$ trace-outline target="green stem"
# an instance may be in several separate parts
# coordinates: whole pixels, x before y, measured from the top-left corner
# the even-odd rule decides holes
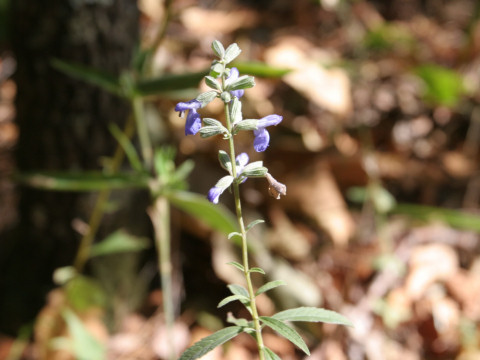
[[[88,229],[82,238],[74,262],[74,267],[79,274],[83,269],[89,257],[92,244],[105,212],[105,205],[108,200],[112,190],[107,189],[99,192],[98,196],[88,223]],[[119,168],[124,158],[125,154],[121,146],[117,144],[117,147],[109,167],[107,169],[107,173],[115,173]],[[124,133],[128,138],[132,137],[135,131],[135,124],[134,117],[130,116],[128,119],[124,129]]]
[[[254,324],[256,339],[260,360],[264,360],[264,355],[263,351],[264,345],[261,330],[262,330],[256,305],[255,296],[251,279],[251,275],[249,265],[247,236],[243,219],[239,188],[239,184],[234,180],[233,187],[233,191],[237,218],[242,239],[242,258],[244,270],[244,275],[246,280],[250,303],[252,319]],[[230,156],[232,164],[232,176],[236,179],[237,175],[235,157],[235,150],[233,136],[230,136],[229,140]],[[229,108],[228,104],[225,104],[225,112],[227,129],[231,132],[232,130]]]
[[[168,351],[168,360],[175,360],[174,335],[174,311],[172,289],[172,265],[171,258],[170,235],[170,210],[168,200],[162,196],[158,196],[155,200],[153,205],[148,212],[155,230],[155,239],[157,250],[159,254],[159,260],[158,265],[161,278],[161,283],[163,298],[163,308],[165,320]]]

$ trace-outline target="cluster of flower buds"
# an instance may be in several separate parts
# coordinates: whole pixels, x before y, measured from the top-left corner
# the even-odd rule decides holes
[[[266,116],[260,119],[243,119],[242,104],[239,99],[244,95],[244,90],[255,86],[254,77],[246,75],[240,76],[238,69],[234,67],[228,69],[227,65],[235,59],[241,52],[237,44],[230,45],[226,50],[219,41],[213,41],[212,48],[215,54],[219,59],[213,61],[209,75],[205,77],[205,81],[210,90],[201,94],[194,99],[187,102],[179,102],[174,109],[182,116],[188,111],[185,127],[185,135],[193,135],[200,133],[201,137],[205,138],[217,135],[223,135],[224,139],[230,139],[240,131],[253,131],[254,137],[253,146],[256,152],[264,152],[269,145],[270,137],[267,127],[277,125],[282,121],[283,117],[275,114]],[[249,158],[245,152],[235,157],[235,167],[230,157],[226,152],[220,150],[219,155],[220,165],[230,173],[219,180],[215,186],[208,192],[208,198],[212,203],[217,203],[221,194],[235,182],[240,184],[250,177],[266,177],[270,184],[269,191],[271,195],[278,199],[282,195],[286,195],[286,186],[279,183],[268,173],[268,169],[264,167],[262,162],[258,161],[248,164]],[[226,105],[228,121],[225,125],[215,119],[201,117],[197,110],[204,107],[217,98],[220,98]]]

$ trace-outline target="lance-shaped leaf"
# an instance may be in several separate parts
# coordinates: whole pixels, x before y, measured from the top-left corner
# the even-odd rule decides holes
[[[232,313],[229,312],[227,315],[227,319],[226,321],[235,325],[244,327],[245,328],[250,328],[254,327],[253,322],[251,321],[247,321],[246,319],[242,318],[235,318]]]
[[[218,125],[216,126],[206,126],[202,127],[199,131],[200,135],[202,138],[206,138],[221,134],[227,134],[228,130],[222,125]]]
[[[221,204],[215,205],[210,202],[203,196],[194,193],[183,191],[171,191],[164,194],[173,205],[209,225],[213,229],[220,231],[226,235],[233,232],[237,231],[238,228],[236,219],[228,209]]]
[[[286,283],[282,280],[273,280],[275,281],[271,281],[265,284],[258,289],[255,295],[256,296],[257,296],[265,292],[280,286],[286,285]]]
[[[50,61],[54,68],[70,76],[99,87],[109,92],[119,96],[122,96],[122,91],[118,77],[112,75],[97,69],[78,64],[75,64],[58,59],[54,59]]]
[[[276,67],[260,62],[235,62],[232,66],[236,67],[240,73],[265,78],[278,78],[283,76],[287,74],[292,71],[291,69],[281,68]]]
[[[217,306],[217,308],[223,307],[225,305],[229,303],[237,300],[245,304],[249,302],[249,299],[241,295],[232,295],[223,299]]]
[[[247,232],[252,228],[258,224],[262,223],[266,222],[265,221],[261,219],[256,219],[258,220],[255,220],[251,222],[247,225],[246,230]]]
[[[136,88],[135,90],[138,95],[145,96],[150,96],[162,94],[167,94],[175,91],[193,88],[197,88],[200,82],[209,71],[201,71],[203,72],[179,74],[166,74],[156,78],[145,80],[139,80],[136,84]]]
[[[234,60],[241,52],[241,50],[237,44],[236,43],[232,43],[234,44],[229,45],[225,51],[225,54],[223,58],[225,64],[227,64]]]
[[[217,78],[222,75],[225,69],[225,65],[215,60],[212,64],[210,70],[210,76],[214,77],[212,78]]]
[[[315,322],[320,322],[333,324],[337,324],[349,326],[354,326],[348,319],[341,315],[333,311],[319,308],[311,307],[300,307],[298,308],[290,309],[283,311],[279,312],[272,316],[274,318],[281,321],[292,321]]]
[[[205,79],[205,83],[211,88],[215,90],[221,90],[221,87],[219,83],[211,76],[206,76]]]
[[[178,360],[191,360],[198,359],[212,350],[216,347],[230,340],[239,334],[243,332],[244,328],[240,326],[231,326],[220,330],[202,339],[186,350],[181,356]]]
[[[245,167],[242,171],[242,175],[248,177],[264,177],[268,170],[266,167],[263,167],[263,162],[261,161],[257,161],[249,164],[245,166]]]
[[[216,40],[215,39],[212,43],[212,49],[216,56],[220,58],[222,60],[225,55],[225,51],[224,47],[220,41]]]
[[[97,191],[111,189],[144,188],[148,188],[149,177],[144,174],[115,174],[111,175],[100,172],[40,172],[31,174],[26,173],[15,176],[19,182],[32,187],[55,191]]]
[[[227,286],[232,293],[232,294],[236,295],[240,295],[248,298],[249,296],[248,292],[243,286],[235,284],[231,284]]]
[[[265,271],[261,268],[257,267],[253,267],[249,269],[249,272],[252,273],[260,273],[264,275],[265,275]]]
[[[255,86],[255,82],[254,77],[247,75],[243,75],[236,79],[231,81],[231,82],[227,80],[226,83],[226,91],[240,90],[243,89],[251,88]]]
[[[220,163],[222,167],[223,168],[229,172],[231,175],[232,171],[232,163],[230,157],[225,151],[221,150],[219,150],[218,157]]]
[[[144,238],[137,237],[127,233],[123,230],[118,230],[107,237],[103,240],[93,245],[90,252],[91,257],[103,255],[107,255],[117,253],[135,252],[143,250],[149,247],[150,243],[148,239]]]
[[[281,358],[270,349],[266,347],[264,347],[263,350],[265,356],[265,360],[281,360]]]
[[[226,263],[235,267],[241,271],[243,272],[244,270],[244,266],[241,264],[237,262],[233,261],[228,263]]]
[[[233,124],[235,124],[241,121],[242,119],[242,104],[240,100],[236,97],[234,97],[231,103],[230,110],[230,118]]]
[[[233,134],[237,134],[240,131],[250,131],[257,130],[258,128],[257,123],[258,125],[258,120],[256,119],[245,119],[235,123],[233,130],[232,129]]]
[[[283,322],[272,317],[261,316],[260,319],[264,325],[269,327],[290,341],[298,347],[308,355],[310,355],[310,351],[302,338],[295,329],[284,323]]]
[[[218,92],[214,90],[210,90],[212,91],[209,91],[202,93],[196,97],[196,100],[200,102],[202,104],[202,108],[209,104],[212,101],[218,96]]]

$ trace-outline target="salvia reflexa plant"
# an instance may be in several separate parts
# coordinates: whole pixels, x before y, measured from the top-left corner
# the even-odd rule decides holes
[[[194,135],[199,133],[202,138],[220,135],[228,142],[228,151],[219,150],[218,157],[221,166],[227,173],[208,191],[207,199],[213,203],[218,203],[221,195],[226,189],[232,189],[239,231],[231,233],[228,238],[238,237],[241,241],[242,251],[242,263],[234,262],[229,263],[244,274],[246,287],[235,284],[228,285],[231,295],[220,301],[218,308],[234,301],[239,301],[249,311],[250,319],[230,317],[226,320],[233,325],[222,329],[199,341],[189,348],[181,355],[180,360],[191,360],[199,358],[216,347],[244,332],[254,337],[258,346],[258,355],[261,360],[280,359],[278,355],[264,345],[262,330],[267,326],[286,338],[309,355],[309,349],[300,335],[289,323],[296,321],[333,323],[351,326],[350,322],[343,316],[333,311],[311,307],[300,307],[279,312],[271,316],[260,316],[256,304],[256,297],[285,283],[280,280],[269,281],[255,291],[251,278],[253,274],[265,275],[265,271],[258,267],[250,267],[247,242],[247,231],[264,220],[256,220],[246,226],[244,222],[240,197],[240,185],[250,178],[265,178],[269,185],[269,194],[278,199],[286,194],[286,186],[275,179],[261,161],[249,162],[249,156],[245,153],[236,154],[235,135],[242,131],[253,131],[253,147],[255,151],[262,152],[266,150],[271,139],[267,127],[278,125],[283,117],[275,114],[258,119],[243,119],[241,98],[245,90],[255,85],[254,77],[246,75],[241,76],[235,67],[226,67],[242,52],[236,43],[232,44],[226,48],[218,41],[214,41],[211,46],[218,59],[213,61],[209,75],[205,77],[205,82],[211,90],[203,93],[192,100],[178,103],[175,108],[182,116],[186,113],[185,135]],[[198,110],[219,98],[224,103],[225,123],[212,118],[202,118]]]

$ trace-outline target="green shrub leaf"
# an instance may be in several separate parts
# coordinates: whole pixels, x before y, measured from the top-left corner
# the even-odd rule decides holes
[[[237,300],[243,303],[248,303],[249,301],[248,297],[245,297],[241,295],[232,295],[225,298],[221,301],[219,303],[217,306],[217,308],[223,307],[225,305],[229,303]]]
[[[311,307],[300,307],[298,308],[290,309],[277,313],[272,317],[281,321],[292,321],[315,322],[320,322],[333,324],[337,324],[354,327],[353,325],[348,319],[341,315],[333,311],[319,308]]]
[[[265,356],[265,360],[281,360],[281,358],[270,349],[266,347],[264,347],[263,350]]]
[[[298,333],[298,332],[288,325],[277,319],[272,317],[261,316],[260,319],[262,323],[271,328],[282,336],[289,340],[303,351],[308,355],[310,355],[310,351],[302,338]]]
[[[282,280],[274,280],[276,281],[271,281],[265,284],[258,289],[255,295],[257,296],[265,292],[280,286],[286,285],[286,283]]]
[[[212,350],[216,347],[230,340],[242,332],[244,328],[240,326],[231,326],[220,330],[202,339],[186,350],[181,356],[178,360],[192,360],[197,359],[201,357]]]

